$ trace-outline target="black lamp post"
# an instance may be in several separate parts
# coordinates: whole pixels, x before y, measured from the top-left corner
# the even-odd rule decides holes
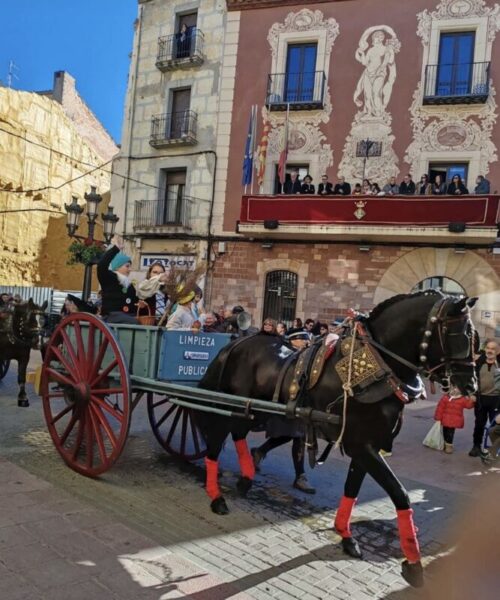
[[[98,207],[103,197],[96,193],[96,188],[92,186],[90,193],[85,193],[84,197],[87,204],[87,214],[88,234],[86,237],[75,235],[79,225],[79,219],[84,210],[82,206],[78,205],[78,198],[73,195],[71,204],[65,206],[67,214],[67,227],[69,236],[83,240],[87,240],[91,243],[95,242],[94,234],[96,222],[98,214]],[[119,217],[113,213],[113,207],[108,205],[108,212],[101,215],[103,222],[103,231],[105,240],[108,244],[113,237]],[[85,265],[82,299],[87,302],[91,292],[92,274],[92,269],[93,263]]]

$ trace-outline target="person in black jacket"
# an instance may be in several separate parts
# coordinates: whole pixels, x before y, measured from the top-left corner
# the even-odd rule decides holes
[[[451,182],[448,187],[447,194],[450,195],[465,195],[470,194],[468,190],[465,186],[460,176],[458,175],[454,175]]]
[[[416,190],[415,184],[410,174],[404,176],[403,182],[399,185],[399,195],[414,195]]]
[[[435,178],[434,182],[431,186],[431,193],[434,195],[445,195],[447,191],[447,186],[445,181],[444,183],[442,176],[438,174]]]
[[[290,175],[290,179],[287,179],[284,184],[284,194],[301,194],[301,184],[298,170],[292,170]]]
[[[492,421],[497,413],[500,409],[499,366],[498,355],[498,344],[493,340],[488,340],[485,346],[485,350],[479,356],[476,361],[475,367],[478,380],[478,397],[474,408],[475,418],[475,423],[473,435],[473,446],[468,455],[472,457],[483,456],[482,443],[486,425],[488,421]]]
[[[344,177],[340,177],[339,182],[335,185],[333,194],[338,195],[351,195],[351,186],[350,184],[346,182]]]
[[[308,174],[304,177],[304,181],[301,187],[301,194],[315,195],[315,187],[312,183],[312,177]]]
[[[333,184],[328,181],[328,177],[325,173],[325,175],[322,175],[322,180],[320,184],[318,186],[318,195],[331,195],[333,192]]]
[[[101,314],[107,322],[116,323],[139,324],[135,316],[139,300],[134,286],[129,279],[131,268],[131,258],[122,252],[123,243],[119,235],[113,238],[114,244],[103,254],[97,265],[97,275],[102,291],[102,303]]]

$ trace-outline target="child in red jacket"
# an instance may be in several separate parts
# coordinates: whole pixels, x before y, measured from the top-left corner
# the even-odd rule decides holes
[[[463,397],[457,387],[452,385],[449,394],[444,394],[436,408],[434,419],[441,422],[443,430],[443,435],[445,444],[444,449],[444,453],[451,454],[453,451],[453,441],[455,429],[464,427],[464,409],[469,409],[474,408],[475,398]]]

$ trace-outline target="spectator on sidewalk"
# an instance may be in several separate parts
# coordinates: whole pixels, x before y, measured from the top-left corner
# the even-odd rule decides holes
[[[486,424],[492,422],[500,408],[500,370],[497,356],[498,352],[498,344],[493,340],[488,340],[486,344],[484,352],[482,352],[476,362],[476,373],[478,380],[478,395],[475,407],[475,425],[473,435],[473,446],[468,455],[472,457],[477,457],[483,454],[482,446]]]
[[[435,420],[440,422],[442,426],[445,445],[444,452],[448,454],[453,453],[453,442],[456,429],[463,429],[464,425],[464,410],[473,408],[475,403],[474,399],[462,396],[457,387],[452,385],[449,394],[444,394],[437,405],[434,417]]]

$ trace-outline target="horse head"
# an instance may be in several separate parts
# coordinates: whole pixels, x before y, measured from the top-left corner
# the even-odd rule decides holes
[[[396,296],[378,305],[372,312],[368,320],[374,339],[398,357],[384,356],[391,368],[405,381],[411,380],[415,373],[419,373],[442,385],[452,383],[465,395],[469,395],[477,390],[474,362],[475,331],[469,312],[478,298],[456,298],[434,291]]]
[[[48,301],[44,301],[42,305],[38,305],[33,302],[32,297],[25,303],[15,305],[14,310],[14,334],[20,341],[34,349],[40,348],[45,324],[45,311],[48,305]]]

